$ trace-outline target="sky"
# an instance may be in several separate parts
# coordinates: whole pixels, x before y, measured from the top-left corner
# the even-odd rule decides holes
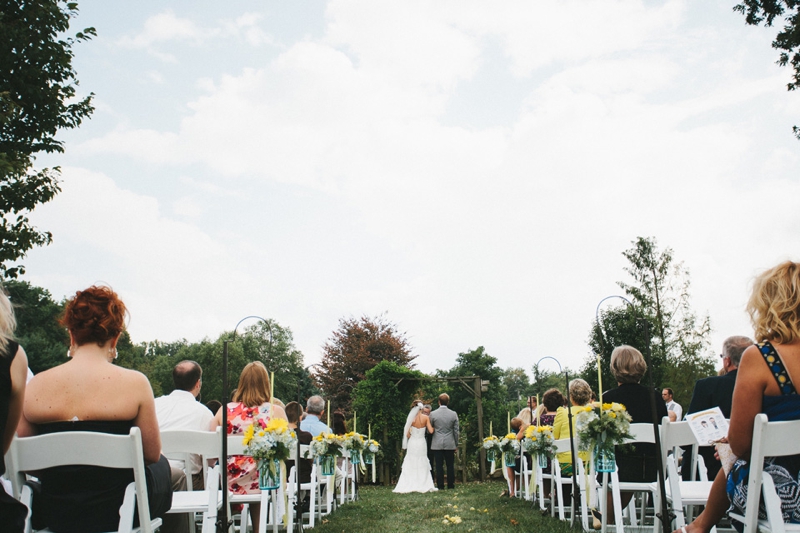
[[[589,354],[587,339],[600,300],[622,292],[616,282],[628,280],[623,253],[638,236],[654,237],[690,272],[693,309],[712,320],[710,355],[718,353],[725,336],[753,333],[744,309],[753,276],[783,260],[800,260],[800,144],[790,132],[800,121],[800,95],[786,91],[791,72],[774,64],[779,54],[770,47],[777,29],[747,26],[731,0],[504,1],[363,1],[115,2],[84,0],[71,30],[94,26],[98,37],[74,47],[80,94],[94,93],[95,114],[78,129],[60,133],[67,152],[39,158],[36,164],[62,167],[62,193],[30,214],[34,225],[53,233],[53,244],[28,253],[24,279],[49,290],[57,300],[97,282],[113,286],[130,309],[129,329],[133,342],[215,339],[249,314],[270,318],[291,329],[306,366],[320,361],[323,345],[343,318],[382,315],[407,335],[421,371],[451,368],[458,354],[483,345],[502,367],[530,367],[546,355],[575,370]],[[550,359],[541,368],[558,370]]]

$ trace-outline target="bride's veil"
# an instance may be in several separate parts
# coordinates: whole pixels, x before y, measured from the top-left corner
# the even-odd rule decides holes
[[[410,411],[407,418],[403,433],[402,448],[407,450],[408,442],[408,433],[414,420],[424,405],[420,402],[415,405]]]

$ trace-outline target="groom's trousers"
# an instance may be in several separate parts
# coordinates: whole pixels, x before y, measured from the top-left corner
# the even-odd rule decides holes
[[[435,463],[436,463],[436,477],[437,487],[440,491],[444,489],[444,463],[446,463],[447,471],[447,487],[453,490],[455,479],[454,456],[455,450],[433,450]]]

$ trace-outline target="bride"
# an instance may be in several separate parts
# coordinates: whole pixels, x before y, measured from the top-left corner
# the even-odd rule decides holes
[[[431,469],[427,454],[427,446],[425,436],[426,429],[432,433],[434,430],[430,422],[429,417],[421,412],[423,404],[416,401],[412,406],[405,425],[403,440],[403,447],[407,452],[403,462],[401,476],[393,492],[400,493],[436,491],[431,474]]]

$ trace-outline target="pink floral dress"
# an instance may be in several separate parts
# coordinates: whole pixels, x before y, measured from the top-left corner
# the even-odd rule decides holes
[[[230,455],[227,462],[229,490],[235,494],[260,494],[257,466],[254,460],[248,456]],[[268,422],[271,417],[271,410],[269,402],[256,407],[250,408],[239,402],[229,402],[227,408],[227,434],[232,435],[243,434],[246,429],[254,420],[259,419]]]

